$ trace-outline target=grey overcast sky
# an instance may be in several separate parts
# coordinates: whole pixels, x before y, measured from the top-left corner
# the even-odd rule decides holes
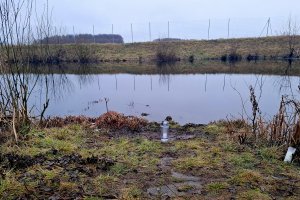
[[[148,23],[151,22],[152,36],[154,38],[167,36],[167,22],[170,21],[170,37],[181,37],[185,39],[197,39],[206,38],[208,19],[211,19],[211,38],[227,37],[227,24],[229,17],[231,20],[232,37],[256,36],[260,35],[269,16],[271,18],[271,22],[273,34],[278,34],[283,28],[290,15],[294,21],[299,21],[300,13],[300,0],[83,0],[49,0],[49,6],[53,11],[52,17],[55,25],[65,27],[65,31],[69,33],[74,25],[76,33],[92,33],[92,27],[94,24],[96,33],[112,33],[111,24],[114,24],[114,33],[119,33],[128,41],[132,39],[131,36],[130,24],[133,23],[134,40],[139,41],[150,39]],[[40,5],[45,0],[37,0]]]

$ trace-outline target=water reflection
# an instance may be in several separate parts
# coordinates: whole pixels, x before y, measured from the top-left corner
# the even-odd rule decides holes
[[[293,66],[293,60],[289,59],[286,65],[286,68],[284,73],[278,81],[276,82],[275,83],[276,86],[274,87],[278,87],[281,92],[289,93],[292,98],[295,98],[294,92],[295,88],[293,88],[293,86],[290,76],[291,78]],[[299,80],[298,82],[298,87],[299,85]]]
[[[176,65],[167,65],[156,67],[155,72],[147,75],[129,74],[125,73],[105,74],[95,74],[86,66],[77,68],[78,71],[64,71],[62,66],[59,74],[51,68],[45,73],[46,68],[36,74],[30,73],[26,75],[36,81],[36,76],[40,76],[38,86],[34,90],[30,100],[31,104],[36,111],[42,110],[46,98],[44,94],[48,91],[50,100],[49,109],[45,112],[49,116],[83,115],[92,116],[98,116],[106,111],[106,101],[108,109],[124,113],[127,115],[139,115],[146,113],[149,120],[159,121],[163,120],[166,116],[171,115],[173,119],[183,124],[188,122],[199,123],[206,123],[213,120],[223,119],[229,116],[241,117],[251,113],[251,109],[249,99],[249,85],[253,87],[263,115],[270,117],[278,110],[279,103],[282,95],[288,95],[292,98],[298,98],[300,78],[296,76],[289,76],[299,69],[285,62],[285,68],[281,65],[280,70],[286,73],[283,75],[239,74],[225,73],[221,74],[205,73],[201,74],[192,72],[199,70],[202,66],[196,65],[192,65],[187,72],[184,67]],[[239,70],[239,66],[230,65],[231,70]],[[44,88],[46,79],[48,82],[48,88]],[[215,68],[212,64],[211,69]]]
[[[231,115],[237,117],[251,112],[249,97],[249,86],[252,85],[255,90],[262,111],[265,116],[271,116],[277,111],[281,95],[299,96],[298,87],[299,81],[299,77],[288,76],[288,81],[289,85],[287,90],[282,90],[285,77],[268,75],[247,75],[225,74],[194,74],[168,75],[164,74],[152,75],[115,74],[85,75],[75,75],[67,74],[63,76],[59,75],[53,75],[54,79],[60,83],[60,90],[55,87],[56,93],[60,91],[61,95],[54,95],[51,100],[47,115],[80,115],[97,116],[107,111],[106,110],[104,98],[109,98],[108,108],[129,115],[140,115],[147,112],[149,120],[160,121],[170,114],[177,121],[181,123],[206,123],[213,120],[223,119]],[[241,108],[243,104],[245,109]]]

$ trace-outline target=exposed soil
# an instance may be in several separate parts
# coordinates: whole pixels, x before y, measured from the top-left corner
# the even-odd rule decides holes
[[[166,143],[161,143],[160,125],[156,123],[147,124],[138,131],[132,131],[126,128],[118,129],[111,129],[70,123],[57,128],[49,128],[32,130],[23,142],[17,147],[8,140],[2,144],[0,156],[0,199],[145,199],[300,199],[300,180],[299,167],[298,163],[286,164],[282,160],[286,149],[259,144],[255,145],[249,142],[240,146],[235,138],[226,134],[222,124],[198,125],[191,124],[180,126],[171,122],[169,136],[170,140]]]

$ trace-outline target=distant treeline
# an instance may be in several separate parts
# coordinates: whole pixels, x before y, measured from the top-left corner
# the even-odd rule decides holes
[[[80,34],[76,35],[57,35],[44,38],[38,41],[37,42],[37,43],[48,44],[65,44],[84,43],[124,43],[123,38],[121,35],[113,34],[100,34],[96,35],[88,34]]]

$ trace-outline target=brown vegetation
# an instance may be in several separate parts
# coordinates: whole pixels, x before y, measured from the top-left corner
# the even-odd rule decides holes
[[[136,117],[130,116],[125,116],[122,114],[116,112],[110,111],[100,116],[95,122],[96,126],[100,127],[116,129],[128,129],[131,131],[137,131],[147,124],[147,121],[144,119]]]
[[[277,115],[273,116],[272,120],[268,120],[264,118],[261,114],[257,99],[256,98],[255,92],[252,86],[250,86],[250,100],[252,108],[252,112],[251,115],[247,116],[247,120],[243,119],[235,120],[228,120],[225,124],[226,132],[231,135],[235,135],[235,136],[240,144],[243,144],[251,140],[255,141],[252,143],[260,143],[273,146],[274,145],[276,146],[283,145],[287,147],[290,146],[298,148],[299,152],[300,144],[300,101],[283,96],[282,97]]]
[[[124,116],[123,114],[112,111],[107,111],[109,112],[105,113],[97,118],[93,118],[82,116],[68,116],[63,118],[59,117],[55,117],[44,120],[43,119],[42,126],[45,127],[63,127],[67,125],[77,124],[81,124],[82,126],[89,127],[106,128],[114,130],[119,130],[124,129],[130,131],[137,131],[147,124],[146,120],[142,118],[131,116]]]
[[[276,114],[270,122],[267,122],[260,117],[257,123],[258,125],[258,134],[262,137],[266,139],[272,144],[284,144],[296,147],[300,147],[300,134],[299,130],[300,116],[300,104],[298,101],[289,99],[285,97],[282,97],[278,113]]]

